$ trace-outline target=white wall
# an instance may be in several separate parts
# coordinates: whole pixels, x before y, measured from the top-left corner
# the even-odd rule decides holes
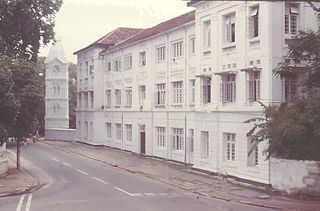
[[[55,128],[45,129],[45,138],[48,140],[52,140],[69,141],[74,141],[78,140],[77,138],[77,134],[75,129],[67,129]]]

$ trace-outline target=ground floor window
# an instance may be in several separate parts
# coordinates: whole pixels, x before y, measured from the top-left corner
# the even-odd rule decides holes
[[[201,131],[201,137],[200,150],[201,158],[203,159],[207,159],[209,156],[209,135],[208,131]]]
[[[166,145],[166,138],[165,140],[166,132],[166,128],[164,127],[156,127],[157,137],[157,145],[160,147],[165,147]]]
[[[172,134],[173,132],[172,139],[172,146],[174,150],[182,150],[184,149],[183,138],[183,129],[181,128],[172,128]]]
[[[111,128],[111,123],[107,122],[106,125],[106,137],[109,139],[111,139],[112,135]]]
[[[118,140],[122,140],[122,129],[121,124],[115,124],[116,134],[116,139]]]
[[[224,145],[226,160],[233,161],[235,161],[236,145],[236,134],[232,133],[224,133],[223,136],[224,141]]]

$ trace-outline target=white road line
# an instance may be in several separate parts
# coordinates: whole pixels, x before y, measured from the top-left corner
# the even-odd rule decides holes
[[[71,165],[65,162],[62,162],[62,164],[66,166],[71,167]]]
[[[134,196],[134,195],[124,190],[117,187],[113,187],[116,189],[130,196]]]
[[[22,195],[20,198],[18,205],[16,209],[16,211],[20,211],[22,206],[23,200],[24,202],[25,195]]]
[[[27,202],[25,211],[29,211],[31,206],[32,194],[29,194]]]
[[[57,159],[52,157],[51,159],[54,161],[59,162],[61,162]]]
[[[143,194],[141,193],[133,193],[134,196],[143,196]]]
[[[102,183],[107,184],[109,184],[107,182],[95,177],[91,177],[94,179]]]
[[[88,173],[85,172],[81,170],[77,169],[75,170],[78,171],[80,173],[88,176]]]
[[[144,195],[149,196],[155,196],[157,194],[151,193],[144,193]]]
[[[166,193],[158,193],[158,195],[165,196],[169,194]]]

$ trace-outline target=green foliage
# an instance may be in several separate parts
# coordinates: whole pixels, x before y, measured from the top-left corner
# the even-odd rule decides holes
[[[41,43],[45,45],[49,43],[54,37],[54,20],[56,12],[59,10],[62,4],[62,0],[48,0],[44,1],[40,0],[15,0],[11,1],[5,0],[0,0],[0,56],[7,55],[5,56],[29,59],[36,61],[39,48]]]
[[[69,77],[69,127],[72,128],[76,128],[76,111],[75,113],[76,105],[77,101],[76,103],[77,98],[76,93],[76,85],[77,75],[76,70],[77,66],[74,64],[70,62],[68,67]]]
[[[245,122],[250,123],[254,122],[254,127],[248,132],[247,136],[251,137],[255,147],[260,141],[269,141],[269,146],[266,151],[268,159],[271,156],[289,159],[306,160],[320,160],[320,71],[320,30],[316,31],[300,31],[298,35],[289,42],[289,51],[287,57],[291,58],[295,61],[302,61],[305,67],[289,64],[284,62],[279,64],[277,68],[274,70],[274,74],[283,77],[291,77],[302,73],[306,78],[299,84],[301,93],[289,102],[285,102],[278,106],[270,106],[264,108],[264,118],[252,119]],[[251,147],[249,153],[253,152]]]

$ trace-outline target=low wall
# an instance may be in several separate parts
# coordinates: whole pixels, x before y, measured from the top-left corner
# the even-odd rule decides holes
[[[285,192],[289,194],[300,193],[305,193],[315,195],[320,195],[320,161],[311,161],[293,160],[279,159],[271,158],[270,169],[270,174],[271,183],[274,188]]]
[[[8,161],[6,155],[6,143],[5,143],[1,146],[0,147],[0,176],[6,173],[8,169]]]
[[[51,128],[49,129],[45,129],[45,138],[48,140],[53,140],[70,141],[75,141],[77,137],[76,133],[76,129],[67,129],[55,128]]]

